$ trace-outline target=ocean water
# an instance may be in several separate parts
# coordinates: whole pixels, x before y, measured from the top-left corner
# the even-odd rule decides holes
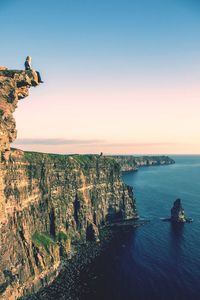
[[[134,187],[137,203],[138,211],[141,217],[149,219],[150,223],[146,224],[131,231],[118,236],[102,256],[98,258],[82,276],[83,287],[78,299],[100,299],[104,300],[111,299],[123,299],[127,300],[132,299],[141,300],[159,299],[167,300],[200,299],[200,156],[174,156],[176,164],[168,166],[142,167],[138,172],[130,172],[123,175],[124,182]],[[168,222],[163,222],[160,218],[165,218],[169,216],[173,201],[177,198],[181,198],[186,215],[193,218],[195,222],[174,226]]]
[[[142,217],[151,221],[143,226],[126,231],[119,231],[113,241],[108,246],[104,252],[99,256],[89,265],[78,273],[72,297],[68,297],[67,286],[63,279],[57,282],[57,292],[52,293],[52,289],[47,289],[46,297],[36,298],[33,299],[61,299],[84,300],[186,300],[200,300],[200,156],[175,156],[176,165],[147,167],[140,168],[138,172],[131,172],[123,174],[123,179],[126,184],[133,186],[136,197],[138,213]],[[195,222],[175,226],[168,222],[163,222],[161,218],[166,218],[170,216],[170,210],[176,198],[181,198],[186,216],[193,218]]]

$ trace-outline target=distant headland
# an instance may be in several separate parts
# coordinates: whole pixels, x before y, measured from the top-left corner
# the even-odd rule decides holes
[[[156,155],[148,156],[143,156],[123,155],[115,155],[113,156],[112,156],[119,164],[121,167],[122,172],[133,171],[137,171],[139,167],[148,166],[149,166],[170,165],[175,163],[175,161],[171,158],[168,156],[158,156],[160,155],[154,156]]]

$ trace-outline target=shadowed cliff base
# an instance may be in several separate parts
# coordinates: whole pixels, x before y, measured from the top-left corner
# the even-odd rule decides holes
[[[100,243],[88,242],[85,244],[77,245],[76,254],[71,259],[67,261],[63,264],[63,268],[57,278],[48,286],[36,293],[36,294],[25,297],[20,298],[20,300],[40,300],[47,299],[51,300],[56,299],[65,299],[70,300],[79,299],[83,300],[90,299],[110,299],[105,290],[102,288],[101,295],[96,293],[95,287],[92,292],[88,286],[88,280],[95,283],[98,275],[95,272],[95,267],[99,262],[103,266],[106,253],[110,252],[110,247],[115,245],[116,242],[121,244],[128,237],[133,234],[133,229],[141,225],[141,224],[136,221],[129,227],[123,226],[112,228],[105,226],[100,231]],[[109,265],[109,259],[105,262]],[[89,298],[88,293],[90,296]]]

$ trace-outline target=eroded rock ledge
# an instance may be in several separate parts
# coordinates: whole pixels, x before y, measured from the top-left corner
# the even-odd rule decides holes
[[[38,82],[37,75],[35,71],[8,70],[5,68],[0,67],[0,161],[9,159],[10,149],[10,143],[16,139],[17,134],[15,121],[13,116],[13,112],[14,112],[17,106],[18,101],[23,98],[27,97],[29,92],[29,88],[32,86],[37,86]]]

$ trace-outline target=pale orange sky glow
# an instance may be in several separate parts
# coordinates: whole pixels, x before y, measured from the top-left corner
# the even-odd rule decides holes
[[[144,87],[134,86],[123,86],[102,87],[97,83],[91,87],[78,85],[78,89],[68,86],[59,92],[51,87],[49,95],[48,87],[42,87],[31,91],[29,99],[22,100],[15,115],[17,121],[18,139],[14,144],[24,150],[63,153],[98,153],[102,151],[106,153],[143,154],[169,153],[196,154],[200,153],[200,128],[199,124],[200,98],[200,86],[196,85],[171,85],[164,84],[149,86],[144,84]],[[58,139],[64,139],[61,144]]]

